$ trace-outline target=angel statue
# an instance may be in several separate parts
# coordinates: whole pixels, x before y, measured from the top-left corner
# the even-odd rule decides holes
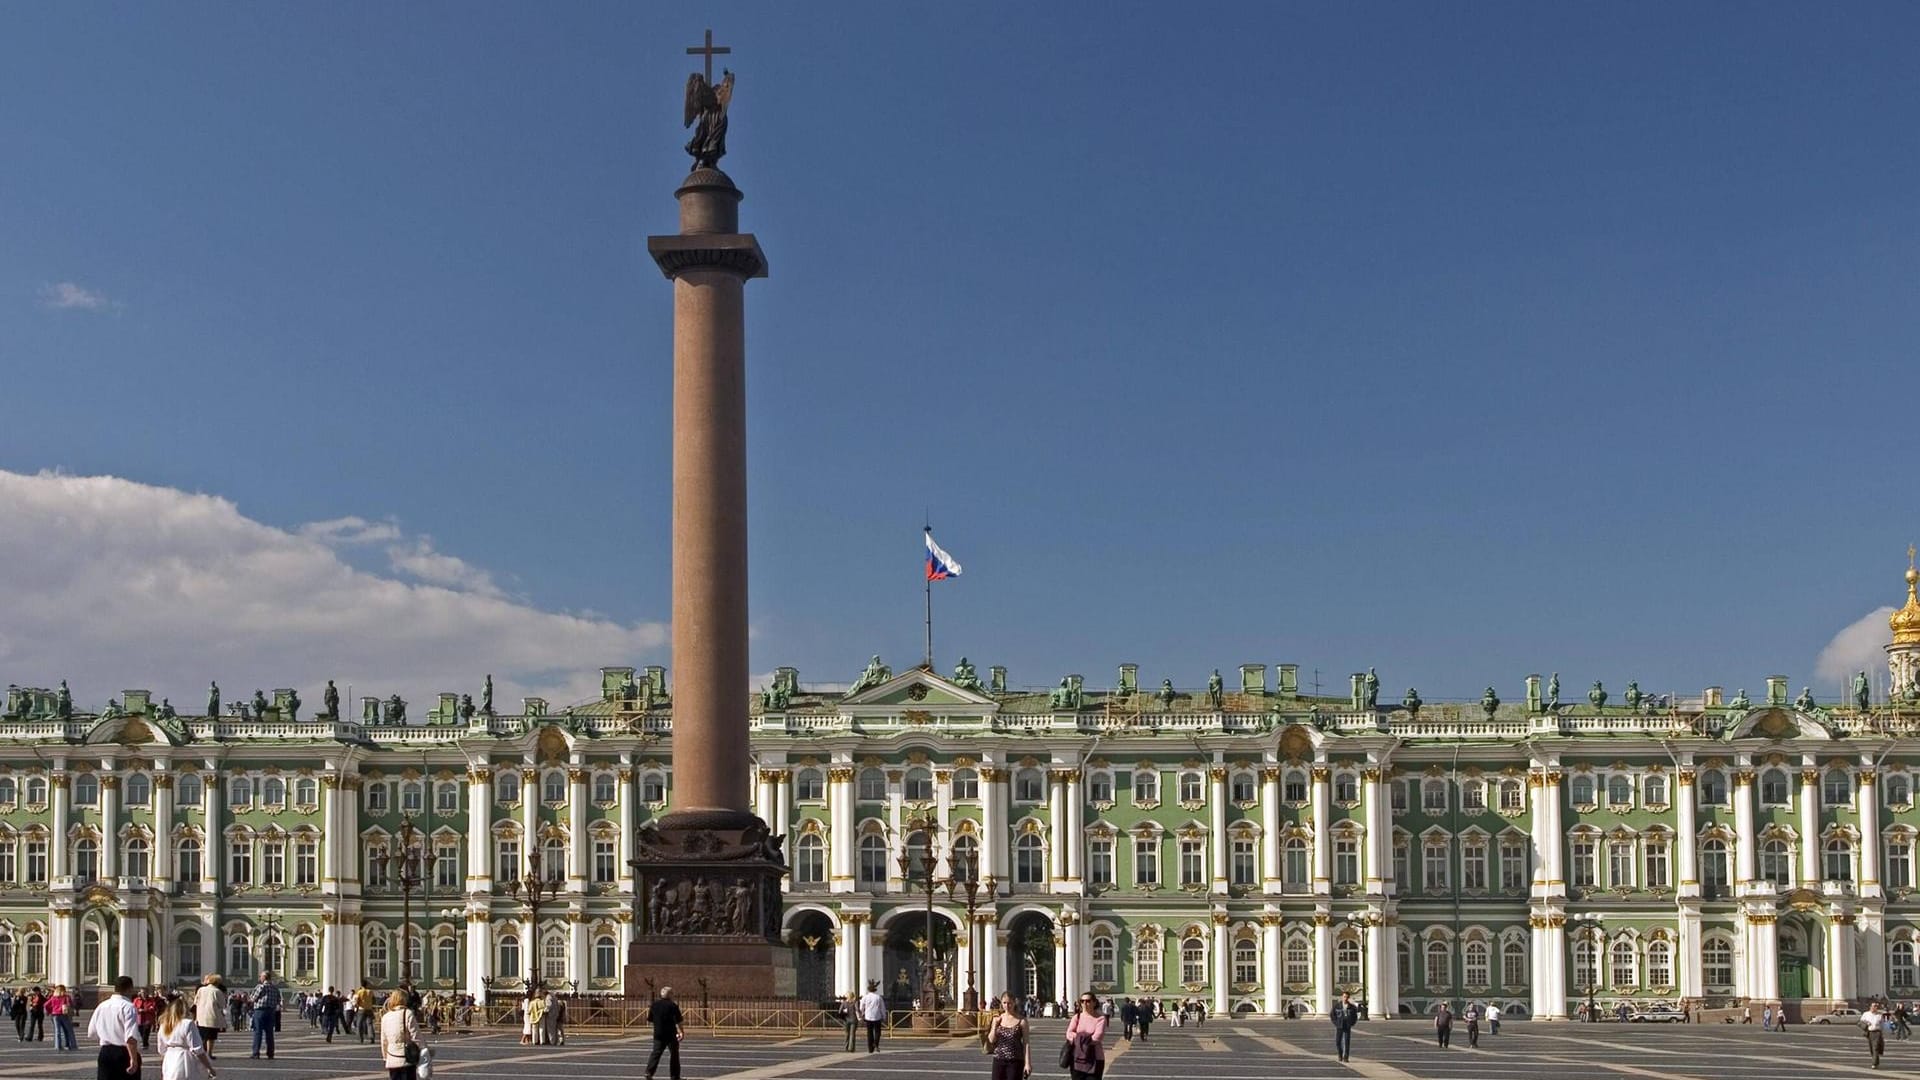
[[[726,152],[727,112],[734,85],[734,74],[729,70],[723,70],[723,78],[717,86],[709,83],[706,75],[696,72],[690,74],[687,82],[683,127],[692,127],[698,120],[698,126],[684,149],[695,159],[695,168],[717,168],[717,163]]]

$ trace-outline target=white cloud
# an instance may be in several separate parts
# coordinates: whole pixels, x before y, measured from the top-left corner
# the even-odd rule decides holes
[[[297,531],[299,535],[338,546],[391,542],[402,538],[401,530],[393,522],[371,522],[356,515],[303,524]]]
[[[44,286],[39,295],[42,306],[57,310],[105,311],[115,307],[115,303],[103,294],[86,288],[76,283],[64,281]]]
[[[335,679],[343,697],[400,693],[422,715],[441,689],[477,694],[484,674],[494,673],[500,707],[512,709],[518,696],[541,695],[558,705],[597,696],[599,665],[661,663],[669,636],[663,623],[627,624],[542,609],[501,594],[486,573],[404,534],[393,524],[342,518],[290,531],[249,519],[229,500],[116,478],[0,472],[0,681],[43,686],[69,679],[81,709],[95,710],[126,687],[151,689],[188,713],[202,709],[208,679],[218,679],[228,701],[251,695],[254,688],[295,687],[312,709],[327,678]],[[333,547],[357,538],[402,540],[410,581],[354,568]]]
[[[1895,610],[1890,607],[1881,607],[1840,630],[1821,651],[1816,661],[1816,675],[1827,683],[1848,686],[1854,673],[1865,670],[1876,686],[1885,681],[1886,656],[1884,648],[1891,640],[1889,618]]]

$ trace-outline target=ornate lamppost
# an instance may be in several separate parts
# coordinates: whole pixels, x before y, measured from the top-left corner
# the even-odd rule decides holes
[[[281,912],[275,910],[256,914],[255,919],[262,936],[262,973],[280,971],[284,980],[284,952],[281,934]]]
[[[958,894],[963,900],[967,916],[968,936],[968,973],[962,1008],[966,1012],[977,1012],[980,1007],[979,992],[975,986],[975,974],[978,969],[977,952],[979,928],[975,913],[979,907],[993,898],[997,884],[993,876],[989,875],[982,879],[978,877],[977,857],[973,857],[956,866],[959,878],[950,877],[942,883],[951,900]]]
[[[902,878],[910,885],[917,883],[924,892],[926,899],[926,919],[922,950],[922,990],[919,996],[923,1008],[936,1011],[940,1008],[937,984],[934,977],[934,915],[933,902],[935,891],[943,884],[935,878],[936,858],[934,853],[938,822],[931,818],[922,818],[908,824],[910,832],[922,832],[926,838],[919,865],[920,874],[916,879],[911,847],[904,847],[898,859]]]
[[[529,993],[541,985],[539,974],[539,913],[543,904],[556,898],[564,888],[561,867],[552,867],[544,876],[541,869],[541,856],[538,848],[531,848],[526,855],[526,870],[522,876],[501,882],[509,894],[526,904],[531,931],[528,943],[528,979],[526,988]]]
[[[1360,953],[1360,977],[1357,988],[1360,992],[1365,1009],[1370,1015],[1373,1011],[1368,980],[1368,933],[1373,927],[1381,925],[1385,920],[1379,914],[1370,911],[1349,914],[1345,921],[1354,930]]]
[[[1596,997],[1601,961],[1602,932],[1601,926],[1604,916],[1597,912],[1576,913],[1572,918],[1582,924],[1582,937],[1589,946],[1589,966],[1586,990],[1587,998],[1587,1022],[1596,1022],[1598,1018]]]
[[[403,918],[401,955],[400,959],[401,985],[411,991],[413,985],[413,924],[411,914],[411,894],[423,884],[423,864],[424,856],[419,844],[419,830],[415,827],[413,815],[405,814],[397,836],[399,849],[386,856],[389,873],[403,893]]]

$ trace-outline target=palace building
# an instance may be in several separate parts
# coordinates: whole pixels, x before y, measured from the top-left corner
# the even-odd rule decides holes
[[[1426,1011],[1441,1000],[1497,1002],[1530,1017],[1563,1018],[1584,1002],[1786,1003],[1792,1009],[1917,989],[1920,906],[1914,895],[1920,732],[1920,573],[1909,571],[1907,604],[1892,619],[1893,703],[1818,703],[1773,677],[1756,699],[1715,688],[1683,701],[1593,687],[1572,704],[1536,675],[1517,702],[1381,703],[1369,672],[1339,699],[1302,695],[1293,665],[1247,665],[1197,691],[1142,685],[1132,664],[1101,690],[1072,675],[1047,692],[1009,689],[1005,669],[889,672],[875,660],[850,692],[811,692],[789,668],[749,703],[757,805],[788,851],[785,922],[804,997],[827,998],[876,979],[903,1004],[933,994],[949,1005],[970,986],[1060,998],[1080,990],[1204,999],[1216,1012],[1319,1013],[1350,989],[1377,1015]],[[76,710],[62,689],[10,689],[0,727],[0,982],[103,986],[119,973],[176,984],[215,970],[240,983],[269,967],[294,988],[398,983],[476,992],[520,990],[531,978],[585,992],[618,992],[634,927],[633,840],[674,801],[672,697],[664,669],[605,668],[600,698],[559,710],[531,698],[512,716],[443,693],[421,722],[408,723],[367,698],[360,717],[300,715],[291,690],[239,715],[177,716],[134,689],[97,714]]]

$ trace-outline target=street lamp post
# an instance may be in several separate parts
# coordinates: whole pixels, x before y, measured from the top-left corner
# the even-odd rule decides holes
[[[1596,1022],[1598,1018],[1596,997],[1600,971],[1602,935],[1601,926],[1604,916],[1596,911],[1576,914],[1574,918],[1582,924],[1582,936],[1589,946],[1589,968],[1587,982],[1587,1022]]]
[[[537,849],[530,849],[526,857],[526,871],[521,877],[507,879],[502,883],[509,894],[519,899],[526,905],[531,929],[527,945],[528,955],[528,979],[526,988],[529,993],[540,986],[538,945],[540,909],[544,903],[557,897],[564,887],[560,867],[552,867],[546,875],[541,873],[541,855]]]
[[[423,854],[419,845],[419,832],[414,825],[412,814],[403,815],[401,828],[398,833],[399,849],[387,857],[390,872],[403,892],[402,955],[400,959],[401,985],[405,988],[412,990],[413,968],[412,963],[413,925],[411,914],[411,893],[423,883],[422,866]]]
[[[979,993],[975,985],[975,974],[977,970],[977,938],[979,933],[976,912],[983,902],[990,901],[994,895],[997,882],[990,874],[982,880],[977,875],[977,856],[958,866],[959,878],[950,877],[942,883],[951,900],[956,896],[956,889],[964,899],[968,930],[968,972],[962,1007],[963,1011],[976,1012],[980,1009]]]
[[[936,889],[943,884],[936,879],[934,847],[938,824],[934,819],[928,818],[914,821],[909,826],[910,831],[923,833],[927,837],[920,861],[920,875],[918,881],[925,894],[925,931],[922,961],[922,989],[920,1000],[924,1008],[937,1012],[940,1008],[937,984],[934,977],[934,917],[933,900]],[[915,880],[913,862],[910,845],[904,848],[898,859],[903,879],[912,884]]]
[[[1368,930],[1383,923],[1382,917],[1371,912],[1349,914],[1345,922],[1354,930],[1360,953],[1360,978],[1357,986],[1367,1013],[1372,1014],[1373,1008],[1368,981]]]
[[[262,973],[267,974],[284,967],[284,951],[282,947],[281,928],[282,913],[276,910],[256,915],[256,920],[261,931],[263,939],[262,962]]]

